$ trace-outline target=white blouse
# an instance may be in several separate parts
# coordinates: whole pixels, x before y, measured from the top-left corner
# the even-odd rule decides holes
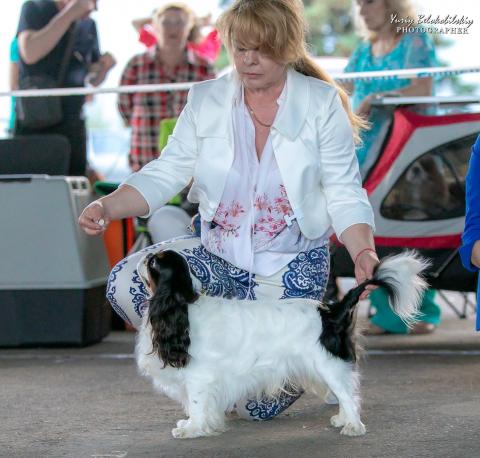
[[[274,152],[270,134],[267,140],[259,162],[255,145],[255,127],[245,104],[243,86],[234,99],[234,106],[232,111],[234,132],[234,160],[228,176],[221,200],[212,222],[202,221],[201,228],[201,240],[207,250],[236,266],[252,273],[264,276],[270,276],[282,269],[301,252],[322,246],[328,243],[328,231],[317,239],[310,240],[303,236],[295,219],[281,178]],[[277,101],[279,106],[277,117],[283,107],[286,99],[287,83]]]

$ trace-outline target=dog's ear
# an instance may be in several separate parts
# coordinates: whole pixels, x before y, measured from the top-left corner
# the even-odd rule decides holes
[[[156,284],[158,283],[156,280],[158,276],[154,270],[150,268],[150,261],[154,258],[154,254],[151,253],[141,259],[138,264],[136,270],[146,289],[148,297],[152,297],[156,289]]]
[[[173,289],[178,301],[187,303],[188,304],[195,302],[198,298],[198,294],[194,288],[188,264],[184,258],[176,253],[174,253],[176,259],[173,279],[172,277]]]
[[[155,259],[150,259],[148,265],[156,277],[157,281],[155,293],[149,304],[149,319],[152,330],[152,341],[153,351],[157,351],[165,366],[169,365],[176,368],[181,368],[187,365],[189,358],[188,349],[190,344],[188,312],[188,305],[198,299],[198,294],[194,291],[187,262],[178,253],[171,251],[165,251],[155,255]]]

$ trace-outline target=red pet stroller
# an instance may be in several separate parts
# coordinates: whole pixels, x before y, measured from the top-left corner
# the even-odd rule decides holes
[[[435,289],[471,292],[476,290],[476,276],[463,268],[458,254],[465,217],[465,179],[472,147],[480,130],[480,108],[474,109],[466,103],[458,103],[458,98],[435,103],[406,105],[401,100],[387,99],[379,102],[379,108],[386,110],[390,121],[382,127],[383,137],[379,142],[378,154],[373,153],[365,173],[364,184],[374,210],[376,225],[375,242],[380,257],[398,252],[406,248],[416,249],[433,263],[427,275],[430,285]],[[332,276],[353,276],[353,265],[344,247],[332,249]],[[455,310],[464,317],[468,303],[466,299],[463,311]]]

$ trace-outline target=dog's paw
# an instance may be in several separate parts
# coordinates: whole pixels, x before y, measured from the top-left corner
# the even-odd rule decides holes
[[[175,438],[181,439],[185,439],[199,437],[205,435],[203,432],[195,428],[193,428],[186,426],[182,426],[184,427],[179,427],[172,429],[172,436]]]
[[[361,422],[360,422],[356,424],[348,423],[344,426],[340,433],[344,435],[351,436],[360,436],[365,434],[366,430],[365,425]]]
[[[345,419],[341,416],[338,414],[336,415],[335,415],[330,418],[330,424],[335,427],[341,427],[345,425]]]
[[[177,428],[185,428],[183,427],[187,426],[189,420],[187,419],[182,419],[177,422]]]

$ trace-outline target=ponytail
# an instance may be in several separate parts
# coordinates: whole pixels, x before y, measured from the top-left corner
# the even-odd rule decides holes
[[[356,144],[361,143],[360,134],[361,129],[369,129],[369,122],[361,116],[355,114],[351,108],[347,92],[324,70],[305,52],[305,55],[293,64],[293,69],[306,76],[310,76],[322,80],[335,87],[341,100],[343,106],[347,114],[353,130],[354,138]]]

